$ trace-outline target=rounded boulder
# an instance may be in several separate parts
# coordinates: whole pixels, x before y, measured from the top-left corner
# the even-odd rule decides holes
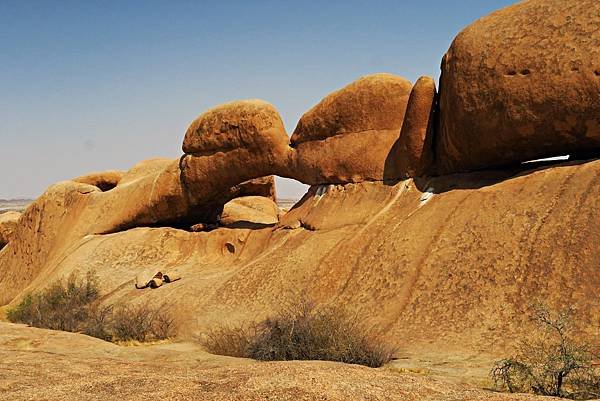
[[[600,28],[600,2],[596,0],[529,0],[507,7],[480,19],[463,30],[455,39],[443,60],[440,84],[440,127],[436,142],[436,161],[440,174],[481,169],[565,154],[586,155],[600,150]]]
[[[399,137],[412,85],[406,79],[390,74],[374,74],[361,78],[341,89],[330,94],[302,116],[291,138],[291,145],[295,150],[290,173],[298,180],[311,185],[368,181],[398,178],[399,174],[395,170],[395,164],[389,161],[391,149]]]

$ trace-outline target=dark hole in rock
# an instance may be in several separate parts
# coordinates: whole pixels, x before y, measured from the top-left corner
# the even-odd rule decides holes
[[[594,73],[596,76],[600,76],[600,69],[598,69],[594,71]]]
[[[115,188],[116,187],[116,183],[107,181],[100,181],[95,184],[95,186],[99,188],[102,192],[106,192],[111,190]]]
[[[517,74],[516,70],[509,70],[506,74],[506,75],[513,76]]]
[[[235,247],[232,243],[228,242],[225,244],[225,248],[230,254],[234,254],[235,252]]]
[[[520,74],[523,75],[528,75],[530,74],[530,70],[528,69],[524,69],[520,71]]]

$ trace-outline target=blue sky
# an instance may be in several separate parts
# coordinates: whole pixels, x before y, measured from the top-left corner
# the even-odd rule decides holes
[[[328,93],[366,74],[378,72],[394,73],[413,81],[421,75],[439,76],[440,61],[455,35],[465,26],[479,17],[513,2],[504,0],[424,1],[333,1],[327,2],[243,1],[20,1],[0,0],[0,172],[0,198],[36,197],[52,183],[92,171],[129,168],[138,161],[153,157],[179,157],[182,139],[188,124],[204,110],[214,105],[235,99],[260,98],[273,103],[279,110],[290,134],[301,115]],[[301,185],[281,180],[277,191],[283,196],[297,196],[304,190]]]

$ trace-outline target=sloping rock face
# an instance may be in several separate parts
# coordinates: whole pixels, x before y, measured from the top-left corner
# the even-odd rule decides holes
[[[600,150],[600,29],[600,3],[596,0],[568,0],[564,1],[528,0],[492,13],[469,26],[457,36],[443,60],[440,90],[440,130],[436,144],[439,173],[468,171],[552,156],[586,153]]]
[[[246,196],[233,199],[224,205],[222,214],[219,219],[220,224],[230,227],[240,227],[247,226],[256,228],[262,226],[273,225],[279,222],[279,210],[276,203],[272,200],[268,198],[259,196]]]
[[[113,399],[132,401],[158,400],[237,401],[273,400],[280,401],[312,401],[316,400],[339,401],[425,401],[549,401],[558,399],[519,394],[501,394],[483,390],[468,385],[452,383],[430,375],[403,373],[390,368],[373,369],[362,366],[321,361],[262,362],[207,354],[195,344],[181,342],[148,346],[123,347],[84,335],[39,329],[0,322],[0,358],[5,368],[0,375],[0,393],[4,399],[13,401],[47,399],[66,401],[80,401],[84,393],[86,401],[101,401]]]
[[[398,178],[400,174],[396,171],[395,165],[388,160],[392,148],[399,137],[410,92],[412,87],[411,83],[403,78],[389,74],[375,74],[364,77],[329,95],[302,116],[291,138],[291,145],[295,150],[289,165],[290,170],[289,175],[305,184],[323,184],[357,182]]]
[[[65,181],[53,185],[24,211],[17,224],[9,221],[6,226],[0,222],[1,239],[5,246],[0,247],[0,289],[0,305],[9,302],[34,281],[46,282],[53,279],[52,260],[86,236],[111,233],[146,226],[170,226],[185,228],[199,222],[215,222],[225,203],[241,194],[274,196],[274,181],[272,176],[245,182],[218,192],[208,193],[206,202],[196,202],[182,183],[180,177],[179,160],[165,159],[152,159],[141,162],[122,175],[116,186],[108,191],[101,191],[96,180],[84,180],[91,183]],[[111,174],[97,173],[93,176],[107,177]],[[10,230],[10,237],[3,239]]]
[[[532,328],[528,316],[529,304],[539,298],[555,309],[567,303],[578,308],[577,323],[585,336],[593,337],[600,323],[600,302],[596,294],[600,284],[597,265],[600,255],[600,187],[600,160],[584,163],[570,163],[519,173],[512,171],[487,172],[387,183],[378,182],[314,187],[276,226],[257,230],[220,228],[209,232],[192,233],[171,228],[137,228],[119,232],[81,236],[68,240],[68,247],[55,248],[36,263],[40,271],[17,295],[42,287],[47,280],[65,276],[74,271],[96,270],[109,295],[105,302],[168,302],[187,323],[183,336],[195,334],[223,324],[246,322],[267,316],[284,303],[302,297],[312,297],[319,303],[342,303],[371,325],[374,333],[380,333],[405,350],[442,347],[478,354],[496,352],[501,356]],[[135,291],[131,280],[140,269],[176,267],[183,279],[156,290]],[[11,281],[0,281],[0,294],[15,293],[11,282],[25,274],[22,265],[10,271]],[[0,252],[0,269],[6,272],[7,248]]]

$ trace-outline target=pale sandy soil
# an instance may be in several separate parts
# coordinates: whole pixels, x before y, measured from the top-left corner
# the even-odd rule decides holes
[[[77,334],[49,331],[0,322],[0,399],[5,400],[183,400],[187,399],[202,400],[403,400],[521,400],[539,399],[532,396],[493,393],[467,384],[459,384],[430,373],[404,371],[393,365],[378,369],[327,362],[261,362],[210,355],[192,343],[170,343],[141,346],[120,346]]]

